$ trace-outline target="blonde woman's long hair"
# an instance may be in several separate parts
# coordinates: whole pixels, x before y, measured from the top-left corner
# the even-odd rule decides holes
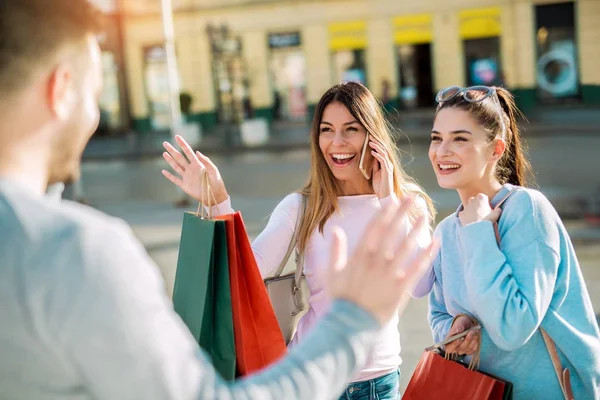
[[[427,206],[427,214],[430,224],[435,220],[435,208],[431,199],[415,181],[405,173],[401,166],[397,147],[392,133],[393,129],[383,115],[380,104],[369,90],[363,85],[353,82],[348,82],[331,87],[321,98],[315,110],[310,140],[311,154],[311,164],[309,177],[303,189],[298,192],[307,197],[307,207],[299,227],[298,240],[298,246],[301,251],[305,249],[310,235],[318,228],[319,232],[323,233],[324,226],[329,217],[338,210],[338,197],[340,193],[340,188],[321,151],[319,145],[320,126],[324,110],[330,103],[337,102],[343,104],[357,121],[366,129],[367,133],[383,145],[393,164],[393,190],[398,198],[402,199],[410,195],[416,195],[424,200]],[[412,223],[424,213],[422,207],[413,207],[410,213]],[[372,177],[370,183],[372,189]]]

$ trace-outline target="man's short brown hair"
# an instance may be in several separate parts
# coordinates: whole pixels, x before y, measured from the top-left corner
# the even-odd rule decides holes
[[[0,94],[5,95],[18,90],[26,85],[40,66],[50,61],[55,54],[66,45],[79,41],[83,42],[87,34],[99,33],[102,28],[102,14],[87,0],[0,0]]]

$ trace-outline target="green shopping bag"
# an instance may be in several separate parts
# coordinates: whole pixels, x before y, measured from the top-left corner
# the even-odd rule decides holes
[[[174,309],[183,320],[198,343],[209,355],[214,366],[225,380],[234,380],[236,370],[236,360],[229,275],[225,222],[199,218],[198,214],[186,213],[184,214],[173,296]]]

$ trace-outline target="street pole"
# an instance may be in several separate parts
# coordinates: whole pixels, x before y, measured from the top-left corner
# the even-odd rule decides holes
[[[179,94],[180,90],[175,46],[173,22],[173,13],[171,0],[161,0],[162,16],[162,20],[165,43],[166,60],[168,76],[168,84],[170,96],[170,112],[171,116],[170,131],[172,140],[179,133],[182,123]]]
[[[172,4],[171,0],[161,0],[162,20],[165,43],[165,50],[168,78],[168,84],[169,90],[171,122],[170,123],[170,131],[171,141],[175,144],[175,136],[180,133],[182,125],[182,118],[181,114],[179,93],[180,93],[177,63],[175,47]],[[178,187],[178,191],[181,196],[180,200],[175,202],[175,207],[184,207],[189,205],[190,201],[186,194]]]

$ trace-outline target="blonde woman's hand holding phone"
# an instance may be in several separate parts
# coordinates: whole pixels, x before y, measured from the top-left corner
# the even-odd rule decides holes
[[[393,164],[388,153],[382,145],[370,137],[369,142],[369,146],[371,149],[371,153],[373,157],[372,180],[373,188],[379,199],[384,199],[394,193],[393,178]]]
[[[166,170],[162,170],[162,174],[169,180],[190,196],[205,206],[210,207],[223,202],[229,197],[222,178],[218,169],[209,158],[198,151],[194,152],[190,145],[180,136],[176,136],[176,141],[183,153],[179,152],[174,146],[167,142],[162,143],[166,151],[163,154],[164,159],[178,176],[174,175]],[[203,183],[203,174],[206,172],[211,193],[206,193],[206,182]]]

